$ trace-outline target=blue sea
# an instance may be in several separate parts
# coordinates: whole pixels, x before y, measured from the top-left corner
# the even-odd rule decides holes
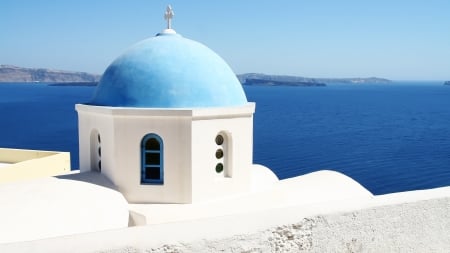
[[[254,120],[254,162],[268,166],[282,179],[324,169],[340,171],[356,180],[375,194],[430,188],[450,185],[450,86],[445,86],[441,83],[425,82],[399,82],[387,85],[332,85],[325,87],[266,87],[246,86],[245,90],[249,101],[256,101],[256,112]],[[71,151],[72,168],[78,168],[78,147],[77,116],[73,106],[77,103],[85,103],[89,101],[96,87],[68,86],[49,86],[45,84],[0,84],[0,147]]]

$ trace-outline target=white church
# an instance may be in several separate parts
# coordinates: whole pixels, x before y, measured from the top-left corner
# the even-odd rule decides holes
[[[86,104],[78,104],[80,170],[66,175],[0,184],[0,244],[126,228],[237,215],[302,205],[306,206],[327,202],[338,203],[344,200],[369,200],[373,195],[355,181],[337,172],[322,171],[280,181],[271,170],[263,166],[253,164],[253,117],[256,103],[248,102],[244,91],[235,74],[223,59],[206,46],[179,34],[171,27],[172,11],[169,7],[165,16],[168,22],[168,27],[156,35],[132,46],[108,66],[101,79],[91,101]]]
[[[75,106],[79,116],[80,164],[81,172],[98,171],[111,180],[130,203],[193,203],[249,191],[252,167],[253,115],[256,104],[247,102],[246,96],[236,76],[224,60],[204,45],[183,37],[169,27],[153,37],[142,41],[133,46],[110,65],[104,73],[91,103]]]

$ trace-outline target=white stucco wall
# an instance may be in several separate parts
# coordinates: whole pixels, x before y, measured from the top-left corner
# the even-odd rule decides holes
[[[189,117],[181,117],[162,117],[158,118],[134,117],[117,117],[114,119],[115,145],[114,149],[116,154],[115,161],[116,171],[110,172],[115,174],[114,182],[119,186],[119,188],[130,202],[161,203],[189,203],[191,200],[191,188],[190,153],[188,152],[190,148],[190,130]],[[141,184],[141,142],[144,136],[153,133],[161,137],[163,142],[164,176],[164,181],[163,185],[157,185]]]
[[[199,202],[207,200],[212,200],[226,196],[245,193],[250,191],[250,175],[252,163],[253,151],[253,122],[254,104],[249,104],[249,106],[234,111],[226,108],[219,110],[212,111],[209,115],[195,115],[192,124],[192,168],[193,202]],[[224,143],[221,145],[217,145],[215,139],[218,134],[224,136]],[[220,159],[216,158],[215,154],[218,149],[222,149],[224,153],[224,157]],[[224,164],[224,171],[217,173],[215,168],[218,163]]]
[[[164,114],[161,110],[134,109],[77,105],[77,110],[79,114],[80,158],[80,167],[88,165],[90,158],[87,152],[81,155],[82,150],[86,150],[88,136],[91,129],[98,129],[102,140],[102,171],[117,187],[129,202],[144,203],[189,203],[191,199],[190,170],[189,166],[190,162],[190,148],[190,113],[186,111],[172,111]],[[141,142],[144,136],[151,133],[159,135],[163,139],[164,153],[164,185],[157,185],[141,184]],[[82,167],[81,170],[87,170]]]
[[[91,141],[94,142],[96,138],[91,136],[94,132],[100,134],[102,147],[102,156],[109,156],[107,154],[113,152],[108,147],[113,146],[111,135],[113,137],[112,126],[112,116],[105,113],[100,113],[94,110],[87,110],[84,105],[76,105],[76,109],[78,113],[79,148],[79,168],[81,172],[85,172],[97,170],[96,164],[91,164],[91,156],[98,153],[91,149]],[[96,147],[98,146],[92,143],[92,146]]]
[[[122,108],[81,105],[76,106],[79,116],[80,160],[80,171],[91,171],[92,155],[97,156],[96,152],[91,151],[91,146],[98,147],[89,142],[96,139],[91,137],[93,130],[101,135],[101,160],[102,168],[101,173],[106,175],[118,188],[130,203],[191,203],[249,190],[250,186],[250,169],[252,158],[252,140],[254,103],[242,107],[222,108],[183,109]],[[143,137],[151,132],[162,137],[164,149],[164,185],[149,185],[140,183],[141,171],[141,149],[140,145]],[[214,140],[217,134],[222,131],[228,133],[231,138],[229,157],[230,166],[233,170],[233,176],[227,178],[215,172],[216,159],[215,154],[217,147]]]

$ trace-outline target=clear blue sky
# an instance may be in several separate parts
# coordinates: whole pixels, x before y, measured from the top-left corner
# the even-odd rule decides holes
[[[176,31],[186,37],[203,43],[215,51],[227,61],[236,73],[255,72],[296,75],[312,77],[361,77],[376,76],[399,80],[441,80],[450,79],[450,0],[381,0],[373,1],[351,0],[288,0],[272,1],[258,0],[197,1],[121,0],[0,0],[0,64],[8,64],[26,67],[40,67],[97,73],[101,74],[112,61],[131,45],[161,31],[165,25],[163,14],[167,4],[171,4],[175,13],[173,26]]]

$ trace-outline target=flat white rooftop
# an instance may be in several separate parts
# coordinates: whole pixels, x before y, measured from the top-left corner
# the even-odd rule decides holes
[[[8,163],[0,162],[0,168],[10,165],[10,163]]]
[[[297,177],[281,180],[273,184],[268,188],[230,197],[193,204],[129,204],[129,208],[135,225],[145,225],[178,222],[233,215],[239,215],[245,213],[256,213],[269,210],[291,207],[300,205],[304,207],[302,213],[305,217],[317,213],[317,209],[311,208],[324,203],[328,203],[323,208],[329,211],[347,211],[345,203],[349,206],[360,205],[363,203],[367,203],[373,200],[373,196],[368,190],[352,179],[338,172],[322,170]],[[279,217],[274,215],[274,222],[278,221]],[[264,224],[269,222],[266,218]]]

